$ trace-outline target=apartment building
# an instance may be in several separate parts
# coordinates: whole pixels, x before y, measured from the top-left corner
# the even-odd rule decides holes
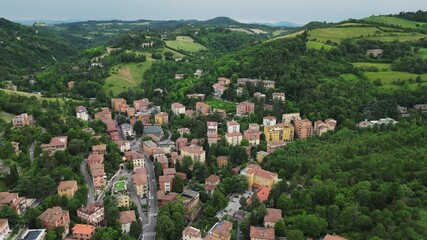
[[[196,102],[196,112],[198,112],[198,113],[206,116],[209,115],[210,111],[210,106],[206,104],[203,102]]]
[[[282,148],[286,146],[286,142],[282,140],[277,140],[279,141],[269,141],[267,144],[267,153],[269,153],[269,154],[273,152],[278,149]]]
[[[264,217],[264,227],[269,228],[274,228],[276,223],[280,220],[282,219],[282,211],[281,209],[267,208],[267,213]]]
[[[264,131],[265,139],[268,143],[272,141],[290,141],[294,140],[294,128],[292,124],[288,123],[281,123],[271,126],[266,126],[264,127]]]
[[[133,105],[136,111],[139,112],[147,111],[149,109],[151,102],[146,98],[138,100],[137,100],[133,102]]]
[[[114,98],[110,100],[112,101],[111,102],[112,108],[113,108],[115,112],[121,112],[122,109],[128,107],[128,106],[125,99],[121,98]]]
[[[249,130],[245,130],[244,133],[243,138],[248,140],[250,145],[252,146],[259,145],[260,141],[260,135],[262,133],[258,130],[252,129],[247,129]]]
[[[181,155],[185,156],[189,156],[194,162],[198,161],[202,163],[204,163],[206,158],[206,154],[204,150],[203,151],[203,147],[199,146],[193,144],[193,145],[181,147]]]
[[[272,188],[274,184],[276,184],[279,180],[278,175],[275,173],[269,171],[263,170],[260,166],[253,164],[249,164],[246,168],[241,171],[241,174],[246,176],[248,180],[248,184],[250,189],[255,188],[268,187]]]
[[[263,117],[263,126],[265,127],[272,126],[276,125],[277,119],[276,121],[276,117],[272,116],[267,116]]]
[[[129,210],[131,211],[126,211],[120,212],[120,216],[119,221],[121,223],[122,227],[122,233],[129,233],[130,231],[130,227],[132,223],[132,222],[136,222],[136,218],[135,211],[133,210]]]
[[[76,116],[77,118],[82,120],[84,121],[88,121],[89,117],[88,112],[86,108],[87,107],[82,106],[78,106],[78,108],[77,106],[75,110],[76,112]]]
[[[282,122],[285,123],[291,123],[293,121],[301,119],[300,114],[301,113],[287,113],[282,115]]]
[[[267,228],[251,226],[250,229],[250,240],[275,240],[275,232],[274,228]]]
[[[63,239],[69,232],[69,228],[70,220],[69,211],[65,210],[58,206],[50,208],[49,208],[44,211],[39,217],[44,228],[48,230],[52,230],[58,227],[64,227],[65,230],[62,237]]]
[[[185,114],[186,108],[183,104],[176,102],[171,104],[171,109],[175,116],[176,115]]]
[[[66,198],[70,199],[74,197],[74,194],[78,191],[78,187],[77,182],[78,181],[72,180],[68,181],[61,181],[58,187],[57,188],[58,195],[61,197],[65,196]]]
[[[18,215],[22,215],[26,210],[28,206],[27,205],[26,197],[20,197],[18,193],[4,192],[0,192],[0,207],[5,206],[7,206],[14,210]]]
[[[15,115],[17,116],[13,117],[12,122],[14,128],[20,128],[26,126],[30,126],[34,124],[34,119],[32,115],[28,115],[27,113],[23,113],[19,115]]]
[[[200,230],[195,228],[191,226],[188,226],[183,230],[182,235],[182,239],[185,240],[203,240],[201,231]]]
[[[302,120],[297,120],[294,122],[296,134],[298,138],[303,139],[305,139],[311,137],[313,134],[313,127],[312,122],[307,119],[300,119]]]
[[[238,122],[234,121],[228,121],[227,124],[227,133],[241,132],[240,131],[240,124]]]
[[[67,146],[67,142],[68,138],[67,136],[60,136],[52,138],[49,144],[42,144],[41,147],[43,151],[43,152],[47,152],[50,156],[53,156],[54,155],[56,151],[62,151],[66,150]]]
[[[155,124],[160,124],[158,125],[167,124],[169,122],[169,118],[167,113],[165,112],[162,112],[155,114]]]
[[[253,113],[254,113],[255,108],[255,104],[247,101],[239,103],[236,107],[236,114],[239,115],[247,115]]]
[[[105,214],[104,206],[100,203],[96,202],[91,204],[86,207],[82,207],[78,209],[77,210],[77,217],[81,219],[83,221],[87,223],[95,226],[99,226],[103,224],[104,220]]]

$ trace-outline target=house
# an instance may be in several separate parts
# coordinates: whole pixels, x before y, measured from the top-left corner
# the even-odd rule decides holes
[[[58,187],[57,188],[58,195],[61,197],[65,196],[66,198],[70,199],[74,197],[74,195],[78,190],[77,181],[73,180],[69,180],[71,181],[61,181]]]
[[[246,176],[248,181],[249,189],[255,188],[259,188],[263,187],[263,186],[272,188],[274,184],[276,184],[279,180],[278,175],[275,173],[269,171],[263,170],[260,166],[253,164],[249,164],[246,168],[241,171],[241,174]]]
[[[161,207],[167,203],[168,202],[173,201],[177,198],[179,194],[174,192],[170,192],[166,194],[162,191],[158,191],[156,195],[157,195],[157,199],[160,204],[159,203],[160,207]]]
[[[331,118],[329,118],[324,121],[326,122],[319,120],[314,123],[314,133],[319,136],[320,136],[329,131],[335,131],[337,123],[337,121]]]
[[[87,107],[81,106],[77,106],[75,112],[76,110],[76,116],[77,118],[82,120],[84,121],[88,121],[89,118],[87,109],[85,108]]]
[[[138,112],[136,115],[137,119],[140,121],[141,121],[142,124],[145,125],[149,124],[151,115],[148,113],[144,113]]]
[[[425,111],[427,110],[427,104],[417,104],[412,107],[416,110],[420,110]]]
[[[217,166],[220,168],[226,167],[228,163],[228,156],[219,156],[216,158],[217,164]]]
[[[158,147],[154,149],[153,152],[153,157],[155,160],[159,158],[160,157],[165,156],[165,151],[161,148]]]
[[[189,134],[187,135],[191,134],[191,130],[188,128],[180,128],[177,130],[181,137],[185,134]]]
[[[165,176],[172,175],[170,176],[175,176],[176,172],[175,168],[166,168],[164,169],[163,170],[163,175]]]
[[[338,235],[334,234],[332,235],[328,234],[322,239],[325,240],[348,240],[348,239]]]
[[[228,86],[231,82],[231,80],[227,78],[223,77],[219,77],[217,80],[218,83],[224,86]]]
[[[285,93],[281,92],[277,92],[272,94],[273,102],[274,100],[284,102],[286,98],[285,97]]]
[[[205,236],[205,240],[218,240],[216,239],[223,240],[231,240],[231,231],[233,227],[233,224],[230,222],[226,220],[222,220],[224,221],[217,222],[209,231],[206,237]]]
[[[294,121],[296,136],[301,139],[305,139],[312,136],[313,134],[313,129],[312,122],[307,119],[302,119]]]
[[[202,163],[204,163],[205,162],[206,154],[204,150],[203,151],[203,147],[195,145],[191,145],[189,146],[185,146],[181,148],[181,155],[185,156],[189,156],[194,162],[198,161]]]
[[[95,113],[95,119],[100,120],[104,122],[107,120],[112,120],[112,115],[109,109],[110,108],[101,108],[101,112],[99,112]]]
[[[130,142],[125,140],[117,140],[119,141],[114,141],[114,142],[122,153],[130,150]]]
[[[272,116],[266,116],[264,117],[263,118],[263,125],[264,127],[268,126],[272,126],[276,125],[276,117]]]
[[[282,219],[282,211],[281,209],[267,208],[267,213],[264,217],[264,227],[269,228],[274,228],[276,223],[277,222]]]
[[[66,83],[68,84],[67,85],[68,89],[71,89],[75,87],[75,81],[70,81]]]
[[[0,207],[5,206],[7,206],[13,209],[18,215],[22,215],[26,210],[28,206],[27,207],[27,202],[25,197],[19,197],[19,194],[17,193],[4,192],[0,192]]]
[[[2,218],[4,219],[0,219],[0,240],[4,240],[7,239],[8,236],[11,231],[9,227],[8,219]]]
[[[244,92],[243,87],[238,87],[236,90],[236,95],[238,96],[242,96],[243,94],[243,90]]]
[[[135,211],[133,210],[129,210],[131,211],[126,211],[120,212],[120,216],[119,221],[121,223],[122,227],[122,233],[129,233],[130,231],[130,227],[132,223],[132,222],[136,222],[136,218]]]
[[[95,189],[100,189],[106,185],[106,179],[105,181],[106,175],[103,164],[92,164],[90,170],[93,184]]]
[[[279,141],[269,141],[267,144],[267,153],[269,153],[269,154],[273,152],[278,149],[282,148],[286,146],[286,142],[282,140],[277,140]]]
[[[209,115],[210,111],[210,106],[206,104],[203,102],[196,102],[196,112],[199,112],[197,113],[207,116],[205,115]]]
[[[156,114],[155,115],[155,124],[160,124],[158,125],[167,124],[169,121],[168,114],[165,112],[161,112]]]
[[[186,109],[185,114],[187,117],[194,118],[194,111],[190,109],[191,110],[187,110]]]
[[[258,151],[256,157],[258,163],[261,163],[264,159],[265,157],[269,155],[269,153],[264,151]]]
[[[184,105],[180,103],[176,102],[171,104],[171,109],[175,116],[176,115],[185,114],[186,109]]]
[[[225,134],[227,143],[233,146],[236,146],[241,144],[242,138],[242,134],[239,132],[233,132],[231,133],[227,133]]]
[[[128,109],[127,107],[126,113],[128,117],[133,117],[134,116],[136,112],[135,108],[131,107],[129,107]]]
[[[175,79],[178,80],[184,79],[185,75],[183,74],[175,74]]]
[[[185,189],[179,196],[180,201],[182,201],[181,203],[184,205],[185,209],[185,215],[187,220],[191,222],[198,216],[201,210],[201,203],[199,198],[199,194],[198,192],[187,189]]]
[[[366,53],[366,55],[376,57],[381,57],[384,51],[381,49],[368,49]]]
[[[128,106],[125,99],[121,98],[113,98],[112,100],[111,98],[111,102],[112,108],[113,108],[115,112],[121,112],[121,110],[127,107],[128,107]]]
[[[132,125],[127,123],[125,123],[120,126],[123,134],[125,137],[125,138],[129,137],[134,138],[135,136],[136,135]]]
[[[214,132],[213,133],[209,133],[207,134],[207,138],[209,146],[213,145],[211,144],[216,144],[220,139],[220,135],[218,133]]]
[[[96,202],[91,204],[86,207],[82,207],[78,209],[77,210],[77,217],[81,219],[82,221],[92,225],[97,226],[102,225],[104,221],[105,213],[104,206],[100,203]]]
[[[107,150],[106,152],[107,148],[106,150],[106,144],[99,144],[101,145],[96,145],[92,146],[92,153],[95,154],[106,154]]]
[[[185,240],[203,240],[201,231],[200,230],[195,228],[191,226],[188,226],[183,230],[182,235],[182,239]]]
[[[256,86],[261,82],[263,81],[259,79],[240,78],[237,79],[237,84],[239,85],[243,85],[250,84],[254,86]]]
[[[167,175],[165,176],[159,176],[159,184],[160,190],[166,193],[172,191],[173,182],[174,176],[172,175]]]
[[[261,134],[259,130],[249,129],[247,130],[245,130],[244,133],[243,138],[248,140],[249,141],[249,145],[253,146],[258,145],[259,145],[260,141],[260,134]]]
[[[81,224],[76,224],[72,229],[72,235],[74,239],[85,240],[89,240],[93,237],[95,233],[96,227],[95,227],[91,225]]]
[[[245,101],[238,104],[236,108],[236,114],[239,115],[247,115],[253,113],[254,113],[255,108],[255,104],[250,102]]]
[[[218,132],[218,123],[214,121],[208,121],[207,124],[207,134],[216,133]]]
[[[268,80],[264,80],[263,83],[263,85],[266,90],[271,89],[275,89],[275,81]]]
[[[144,154],[137,152],[133,150],[123,153],[125,154],[124,155],[125,160],[134,162],[133,163],[133,165],[134,169],[139,168],[144,168],[145,166],[145,158]]]
[[[227,124],[227,133],[241,132],[240,131],[240,124],[238,122],[234,121],[228,121]]]
[[[213,96],[217,98],[221,98],[221,97],[223,94],[227,89],[228,88],[223,85],[219,83],[216,83],[212,85],[213,91],[214,91]]]
[[[391,118],[382,118],[384,119],[374,120],[369,121],[367,120],[363,121],[358,123],[356,126],[360,128],[365,128],[372,127],[376,125],[389,125],[389,124],[393,125],[399,122]]]
[[[147,111],[149,108],[151,104],[152,103],[148,100],[150,99],[145,98],[143,99],[137,100],[133,102],[133,105],[135,109],[135,111],[140,112]]]
[[[132,176],[132,181],[135,187],[137,194],[137,195],[141,197],[147,193],[148,185],[148,183],[147,172],[145,168],[138,168]]]
[[[145,151],[148,155],[152,156],[153,154],[154,149],[158,148],[157,147],[157,145],[152,141],[144,141],[143,143],[143,147],[144,153]]]
[[[60,136],[52,138],[49,144],[42,144],[41,147],[43,151],[44,152],[48,152],[50,156],[52,156],[54,155],[56,151],[65,151],[67,147],[67,141],[68,137],[66,136]]]
[[[69,211],[65,210],[58,206],[54,206],[56,207],[49,208],[44,211],[39,217],[44,228],[48,230],[52,230],[58,227],[64,227],[65,231],[63,233],[62,238],[64,238],[69,232],[69,228],[70,220]]]
[[[91,154],[89,156],[88,155],[87,164],[90,169],[92,165],[97,164],[103,164],[104,158],[104,154]]]
[[[301,119],[300,114],[301,113],[287,113],[282,115],[282,123],[291,123],[291,121],[294,121],[295,123],[295,120]]]
[[[117,207],[129,207],[130,199],[128,195],[124,193],[120,193],[116,195],[115,195],[117,202]]]
[[[193,94],[187,94],[187,98],[190,98],[199,99],[203,101],[205,98],[205,94],[195,93]]]
[[[203,76],[203,71],[204,73],[203,69],[197,69],[195,73],[194,74],[194,75],[199,77]]]
[[[275,232],[274,228],[266,228],[251,226],[250,229],[250,240],[275,240]]]
[[[290,141],[294,140],[294,128],[292,124],[288,123],[281,123],[271,126],[266,126],[264,127],[264,131],[265,139],[268,143],[272,141]]]
[[[12,122],[14,128],[20,128],[26,126],[31,126],[34,124],[34,120],[33,115],[28,115],[27,113],[23,113],[19,115],[15,115],[17,116],[13,117]]]
[[[265,99],[266,98],[266,94],[263,94],[259,92],[255,92],[253,95],[254,98],[258,100]]]
[[[205,188],[208,193],[212,193],[216,188],[219,185],[220,181],[220,177],[216,175],[211,174],[205,181]]]

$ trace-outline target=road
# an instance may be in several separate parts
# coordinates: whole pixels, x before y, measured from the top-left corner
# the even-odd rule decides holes
[[[87,159],[84,159],[81,164],[80,169],[81,172],[84,177],[88,190],[87,202],[86,206],[90,205],[90,204],[94,203],[94,189],[93,185],[92,178],[88,172],[87,165]]]
[[[34,159],[34,154],[35,148],[37,144],[37,141],[34,141],[31,145],[29,150],[29,154],[31,163],[32,166]]]

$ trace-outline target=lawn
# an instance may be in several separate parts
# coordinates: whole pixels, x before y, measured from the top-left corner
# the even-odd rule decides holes
[[[387,42],[398,40],[399,41],[416,41],[422,38],[425,38],[426,36],[425,34],[415,33],[390,33],[379,36],[366,37],[363,39],[373,40],[377,40]]]
[[[384,16],[374,16],[366,18],[364,20],[372,22],[375,22],[384,24],[395,25],[406,28],[426,28],[427,26],[427,24],[420,22],[413,21],[400,18],[396,17]]]
[[[222,100],[210,97],[204,102],[213,108],[226,110],[228,114],[230,112],[235,112],[236,110],[236,104],[229,102],[222,101]]]
[[[420,48],[420,49],[418,53],[421,57],[427,60],[427,48]]]
[[[13,115],[13,114],[1,111],[0,112],[0,119],[4,120],[6,122],[10,122],[15,115]]]
[[[286,33],[290,31],[289,30],[285,30],[281,29],[283,30],[277,30],[273,32],[272,33],[273,36],[275,37]]]
[[[165,41],[167,46],[173,49],[186,51],[189,52],[196,52],[207,49],[206,48],[206,47],[200,44],[195,42],[191,37],[185,36],[178,36],[177,35],[176,40],[171,40]]]
[[[46,98],[41,96],[41,95],[33,93],[23,92],[19,91],[15,91],[4,89],[0,89],[0,91],[2,91],[7,94],[13,94],[28,97],[34,97],[38,100],[46,100],[50,102],[58,100],[60,105],[63,105],[64,101],[64,99],[62,98]],[[79,100],[68,99],[73,101],[77,101]]]
[[[317,39],[317,41],[321,41],[324,42],[328,40],[334,41],[335,42],[339,42],[344,39],[350,38],[354,38],[362,36],[373,35],[377,33],[382,33],[378,28],[374,27],[332,27],[330,28],[322,28],[313,30],[309,32],[309,35],[310,39]]]
[[[117,181],[119,182],[115,182],[114,185],[114,189],[118,191],[122,191],[126,190],[126,185],[125,181]]]
[[[147,61],[140,63],[135,63],[121,64],[114,67],[109,71],[111,75],[107,78],[103,87],[104,92],[107,93],[111,90],[115,96],[129,88],[133,88],[138,86],[143,80],[143,75],[151,66],[154,60],[147,58]]]
[[[312,49],[321,50],[322,48],[326,50],[329,50],[334,48],[334,46],[318,42],[310,41],[307,42],[307,47],[308,49]]]
[[[365,72],[364,75],[371,81],[380,80],[383,88],[398,88],[403,86],[407,86],[410,89],[415,89],[421,86],[427,86],[427,74],[424,74],[420,75],[411,73],[394,71],[384,71],[380,72]],[[416,83],[415,80],[419,75],[423,81],[420,83]],[[400,81],[404,81],[404,82],[401,86],[395,83]],[[411,83],[407,80],[411,78],[415,81]]]
[[[369,68],[375,67],[376,68],[380,71],[387,71],[391,70],[391,64],[382,63],[378,63],[362,62],[358,62],[356,63],[352,63],[353,66],[357,68],[360,68],[366,71],[369,71]]]

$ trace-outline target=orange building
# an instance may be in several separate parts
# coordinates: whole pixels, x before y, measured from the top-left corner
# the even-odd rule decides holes
[[[311,121],[310,121],[307,119],[302,119],[300,120],[296,120],[295,123],[295,129],[297,137],[301,139],[305,139],[312,136],[313,134],[313,127]]]
[[[248,184],[250,189],[254,188],[253,187],[257,188],[266,187],[272,188],[274,184],[276,184],[279,180],[278,175],[275,173],[268,171],[264,170],[259,166],[254,164],[250,164],[243,170],[242,170],[241,174],[246,176],[248,180]]]
[[[155,115],[155,124],[160,124],[158,125],[167,124],[169,121],[168,114],[165,112],[161,112],[156,114]]]
[[[210,106],[206,104],[203,102],[197,102],[196,105],[196,112],[200,113],[201,114],[207,116],[205,115],[209,115],[210,111]]]
[[[48,230],[52,230],[58,227],[64,227],[65,230],[62,237],[65,237],[69,232],[69,228],[70,220],[69,211],[65,210],[64,209],[63,211],[61,207],[56,206],[56,207],[49,208],[44,211],[39,217],[44,228]]]
[[[80,224],[76,224],[72,229],[72,234],[74,239],[85,240],[90,240],[93,236],[95,233],[96,227],[92,226],[93,225]]]
[[[113,108],[115,112],[120,112],[122,107],[127,106],[126,100],[122,98],[113,98],[112,100],[111,98],[111,102],[112,108]]]
[[[75,193],[78,191],[77,181],[73,180],[69,181],[61,181],[57,189],[58,193],[58,194],[60,197],[64,196],[68,198],[69,199],[73,198]]]

